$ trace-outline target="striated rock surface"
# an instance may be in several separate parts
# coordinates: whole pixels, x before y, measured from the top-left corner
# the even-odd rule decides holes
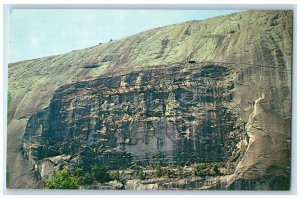
[[[291,88],[292,11],[249,11],[236,14],[223,16],[201,21],[192,21],[151,30],[116,41],[61,55],[20,62],[9,65],[9,89],[13,97],[9,110],[8,141],[8,165],[11,177],[10,188],[39,188],[42,180],[54,170],[66,165],[71,166],[80,163],[87,166],[97,162],[113,170],[129,168],[137,164],[146,168],[159,164],[166,167],[173,166],[179,167],[214,163],[223,167],[220,175],[197,177],[190,177],[194,174],[172,176],[169,171],[169,179],[162,178],[154,178],[152,174],[142,180],[126,177],[125,189],[202,189],[285,190],[289,188],[290,170]],[[116,181],[112,181],[106,185],[117,188],[122,186]]]
[[[158,163],[165,164],[175,163],[180,165],[196,162],[222,162],[233,156],[237,156],[242,149],[235,146],[247,135],[243,132],[244,125],[242,121],[241,110],[232,102],[234,85],[233,78],[236,74],[230,73],[231,64],[227,67],[209,64],[203,66],[194,64],[190,67],[172,67],[172,73],[168,74],[161,70],[137,72],[121,76],[107,77],[92,81],[76,83],[62,87],[56,91],[48,109],[33,116],[29,119],[24,136],[24,149],[29,149],[33,146],[38,145],[37,150],[29,152],[37,160],[59,154],[69,154],[86,158],[85,163],[90,165],[93,161],[105,164],[112,168],[126,166],[131,159],[141,160],[145,166]]]

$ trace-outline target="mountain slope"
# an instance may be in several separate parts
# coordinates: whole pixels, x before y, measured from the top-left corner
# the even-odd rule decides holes
[[[119,87],[130,85],[130,81],[121,78],[128,79],[134,72],[142,78],[145,72],[155,79],[157,72],[146,72],[152,70],[163,70],[165,74],[171,71],[183,75],[191,76],[192,80],[182,80],[182,84],[198,81],[195,74],[205,75],[207,82],[203,82],[204,87],[210,85],[216,92],[225,89],[230,98],[214,98],[217,104],[224,104],[220,110],[229,109],[233,115],[239,110],[235,117],[242,121],[236,121],[246,136],[237,136],[237,140],[232,143],[238,152],[240,158],[233,164],[234,172],[227,175],[224,183],[224,178],[216,178],[225,188],[240,189],[279,189],[275,182],[277,178],[285,182],[289,180],[289,153],[291,114],[291,101],[292,11],[250,11],[223,16],[201,21],[192,21],[154,29],[119,40],[97,45],[87,49],[77,50],[61,55],[42,58],[9,64],[9,90],[13,97],[9,110],[8,139],[8,166],[11,173],[11,180],[10,187],[36,187],[40,186],[34,175],[39,175],[31,171],[33,163],[23,157],[25,148],[22,144],[22,139],[29,139],[37,132],[31,132],[27,125],[35,123],[36,113],[41,114],[50,110],[55,100],[63,100],[56,96],[67,93],[70,104],[75,95],[69,88],[73,87],[83,92],[94,87],[89,86],[113,88],[104,83],[98,84],[97,81],[116,81]],[[175,106],[177,98],[172,102],[166,97],[163,107]],[[197,125],[204,125],[202,116],[198,115]],[[128,147],[126,151],[135,154],[137,149]],[[175,91],[163,90],[169,96],[178,89],[174,87]],[[158,118],[164,119],[168,117],[164,111]],[[161,79],[167,82],[168,76],[160,75]],[[142,83],[151,85],[151,80],[143,80]],[[233,130],[228,130],[224,136],[232,135]],[[60,111],[68,111],[67,107],[61,106]],[[30,132],[27,138],[22,137],[25,132]],[[221,86],[211,86],[212,81]],[[193,134],[198,135],[196,130],[190,130]],[[138,87],[135,78],[133,86]],[[82,93],[79,98],[86,100]],[[117,93],[109,93],[105,95],[111,96]],[[194,140],[187,135],[186,140]],[[184,70],[191,71],[185,75]],[[208,108],[200,109],[210,112]],[[169,130],[178,133],[180,130]],[[164,87],[173,86],[169,83]],[[125,91],[115,91],[120,94]],[[191,94],[183,90],[186,95]],[[215,188],[211,184],[208,188]],[[149,107],[156,106],[150,103]],[[92,98],[93,94],[87,93]],[[220,74],[215,70],[221,70]],[[227,90],[227,87],[234,87]],[[190,88],[195,89],[195,85]]]

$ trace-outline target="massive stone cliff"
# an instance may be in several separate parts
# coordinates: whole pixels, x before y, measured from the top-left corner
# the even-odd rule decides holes
[[[88,166],[96,162],[105,165],[111,169],[125,169],[137,164],[147,167],[158,163],[162,165],[189,166],[197,163],[221,165],[224,170],[220,176],[196,178],[191,182],[183,177],[184,182],[172,183],[168,180],[152,179],[153,188],[171,189],[176,188],[209,189],[288,189],[290,176],[291,83],[292,11],[249,11],[200,21],[192,21],[151,30],[122,39],[61,55],[20,62],[9,65],[9,89],[13,97],[9,110],[8,139],[8,166],[11,178],[10,187],[36,188],[41,186],[41,178],[47,177],[50,171],[63,164],[70,165],[80,162]],[[148,182],[139,182],[139,187],[130,179],[127,184],[127,189],[149,189]]]
[[[93,160],[108,164],[112,167],[121,167],[120,162],[126,162],[127,156],[120,158],[119,153],[128,153],[137,159],[141,159],[150,164],[151,161],[158,161],[163,164],[174,163],[182,165],[188,161],[193,162],[219,162],[226,161],[236,149],[236,145],[243,136],[243,127],[241,111],[232,101],[233,78],[229,68],[209,64],[204,66],[180,67],[173,67],[168,75],[165,70],[155,70],[136,72],[121,76],[107,77],[91,81],[77,83],[64,86],[55,92],[49,108],[32,116],[28,122],[24,137],[25,149],[32,149],[35,143],[42,148],[37,150],[36,159],[62,154],[85,154],[89,153]],[[107,156],[103,156],[104,151]]]

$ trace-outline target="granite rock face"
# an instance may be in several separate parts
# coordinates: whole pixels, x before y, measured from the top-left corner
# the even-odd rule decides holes
[[[128,166],[130,158],[141,161],[145,165],[155,165],[158,161],[162,164],[172,164],[183,165],[187,163],[202,162],[225,162],[234,156],[236,160],[242,149],[237,147],[238,143],[247,136],[244,130],[241,110],[232,102],[234,86],[233,77],[229,67],[208,64],[202,65],[194,65],[182,68],[181,66],[170,68],[169,74],[164,70],[154,70],[132,73],[120,76],[108,77],[91,81],[77,83],[65,86],[56,91],[48,109],[33,116],[29,119],[24,136],[24,148],[27,152],[36,144],[38,149],[30,152],[36,161],[59,154],[70,154],[75,157],[79,156],[85,159],[86,163],[98,162],[112,168]]]
[[[289,188],[290,170],[291,93],[291,73],[292,13],[288,11],[251,11],[200,21],[194,21],[169,26],[148,31],[120,40],[59,56],[26,61],[9,65],[9,88],[14,96],[9,112],[8,153],[13,154],[7,158],[12,177],[11,187],[40,187],[42,179],[46,178],[52,171],[66,165],[70,167],[80,163],[87,166],[96,163],[104,165],[113,170],[120,169],[124,170],[138,164],[146,168],[155,165],[184,167],[199,163],[224,165],[222,175],[206,177],[196,177],[186,176],[179,179],[157,179],[152,176],[145,180],[129,179],[124,187],[130,189],[211,189],[276,190]],[[64,75],[71,75],[70,79],[63,79]],[[18,159],[14,159],[14,155],[18,155]]]

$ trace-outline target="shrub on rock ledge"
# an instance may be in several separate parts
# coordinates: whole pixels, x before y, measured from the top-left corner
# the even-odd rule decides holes
[[[67,168],[63,168],[63,169],[58,171],[54,171],[52,175],[47,179],[44,180],[44,188],[47,189],[78,189],[79,187],[79,181],[78,177],[72,174],[69,174],[68,170]]]

